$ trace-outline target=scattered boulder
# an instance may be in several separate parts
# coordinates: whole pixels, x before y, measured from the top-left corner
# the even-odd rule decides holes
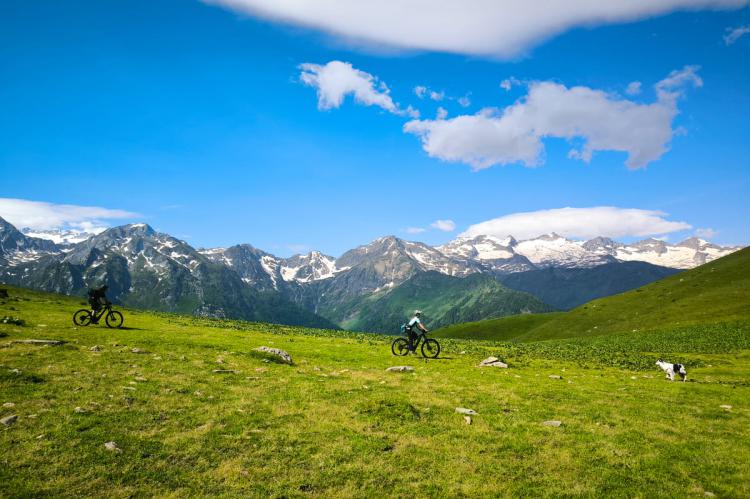
[[[115,452],[122,452],[122,451],[117,445],[114,441],[109,441],[104,444],[105,448],[110,451]]]
[[[386,371],[391,372],[413,372],[414,368],[411,366],[393,366],[388,368],[387,367]]]
[[[11,415],[0,419],[0,423],[6,426],[10,426],[14,424],[17,421],[18,417],[17,415]]]
[[[559,380],[562,379],[562,376],[558,375],[549,375],[550,380],[551,379],[555,379]]]
[[[508,365],[500,360],[498,357],[490,356],[479,363],[478,367],[491,367],[508,368]]]
[[[15,403],[9,402],[7,402],[3,404],[3,408],[11,408],[15,407]]]
[[[548,421],[544,421],[542,424],[545,426],[553,427],[557,427],[561,426],[562,422],[558,420],[550,420]]]
[[[472,417],[468,415],[465,415],[464,418],[464,420],[467,425],[471,425],[472,423]]]
[[[102,350],[100,346],[99,345],[95,345],[88,349],[92,352],[100,352]]]
[[[730,405],[720,405],[720,408],[724,409],[728,411],[732,409],[732,406]]]
[[[85,413],[86,411],[82,407],[78,406],[74,409],[75,414],[76,413]]]
[[[455,412],[469,416],[478,414],[477,412],[471,409],[459,407],[455,408]]]
[[[10,324],[19,326],[23,326],[26,322],[24,320],[17,317],[7,316],[2,316],[4,317],[0,318],[0,323],[5,324]]]
[[[293,362],[291,356],[285,351],[277,348],[273,348],[265,346],[261,346],[253,350],[255,351],[261,352],[275,356],[283,362],[292,366]]]
[[[148,381],[147,378],[140,376],[138,376],[134,378],[135,381],[140,382],[144,382]]]
[[[11,342],[13,343],[20,344],[41,345],[59,346],[65,344],[65,341],[59,340],[53,340],[31,339],[26,339],[22,340],[15,340]]]
[[[133,348],[131,348],[130,352],[136,354],[143,354],[148,353],[136,347]]]
[[[216,373],[222,373],[233,374],[237,374],[241,371],[226,369],[215,369],[211,372]]]

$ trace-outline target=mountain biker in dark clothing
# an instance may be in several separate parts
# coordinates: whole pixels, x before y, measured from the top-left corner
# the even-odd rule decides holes
[[[94,318],[98,313],[100,309],[101,311],[102,306],[106,306],[109,302],[106,297],[106,292],[108,289],[107,285],[100,286],[102,287],[89,290],[88,295],[89,296],[88,301],[91,306],[94,313]],[[95,319],[91,321],[94,323],[99,322]]]
[[[418,328],[427,334],[428,330],[424,326],[421,321],[421,317],[422,313],[420,310],[416,310],[412,319],[408,322],[407,327],[409,346],[410,350],[414,351],[414,343],[418,335],[414,328]]]

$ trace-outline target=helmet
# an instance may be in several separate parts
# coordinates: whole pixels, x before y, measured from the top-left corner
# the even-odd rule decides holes
[[[422,313],[422,311],[420,310],[415,310],[414,315],[417,316],[421,315]]]

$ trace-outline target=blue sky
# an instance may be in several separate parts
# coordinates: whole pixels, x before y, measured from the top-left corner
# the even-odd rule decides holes
[[[750,34],[726,43],[731,29],[750,25],[750,8],[669,13],[636,21],[568,28],[556,36],[534,39],[512,54],[448,53],[444,50],[343,40],[319,29],[265,20],[220,6],[185,0],[77,2],[9,0],[0,5],[0,175],[0,198],[44,202],[53,212],[57,204],[105,208],[138,214],[124,217],[90,216],[87,220],[111,225],[140,220],[198,246],[219,246],[245,242],[283,256],[313,248],[334,255],[388,233],[433,244],[448,241],[471,225],[520,212],[605,206],[663,212],[662,219],[691,226],[668,233],[653,233],[675,241],[699,232],[722,244],[750,243],[750,63]],[[673,72],[692,66],[702,85],[684,84],[679,87],[669,149],[640,168],[628,168],[624,151],[595,150],[589,162],[567,156],[571,148],[580,149],[587,137],[563,138],[550,133],[539,139],[544,147],[534,168],[515,162],[478,169],[462,160],[446,161],[424,149],[419,137],[402,129],[412,119],[376,106],[357,104],[349,93],[338,108],[319,110],[317,88],[300,82],[300,63],[324,64],[340,60],[388,85],[390,98],[402,110],[412,105],[425,121],[434,121],[439,105],[446,109],[448,120],[492,107],[502,110],[526,99],[534,82],[555,83],[565,89],[578,86],[602,93],[611,101],[643,105],[659,102],[653,86]],[[446,94],[441,102],[416,96],[413,88],[422,85]],[[456,228],[448,232],[430,227],[437,220],[451,220]],[[522,82],[505,91],[499,84],[510,77]],[[625,89],[636,80],[643,91],[630,96]],[[472,104],[463,108],[456,99],[467,95]],[[619,239],[636,238],[625,229]]]

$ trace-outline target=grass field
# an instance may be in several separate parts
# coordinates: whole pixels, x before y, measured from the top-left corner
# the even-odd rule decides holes
[[[23,319],[24,325],[0,324],[0,414],[1,418],[17,414],[15,423],[0,426],[0,497],[24,497],[45,495],[131,497],[271,496],[275,497],[470,496],[704,497],[750,497],[750,326],[745,322],[686,327],[636,334],[518,344],[441,339],[444,351],[439,360],[392,357],[386,336],[323,331],[124,310],[127,329],[75,328],[70,319],[80,302],[60,296],[10,288],[11,299],[0,299],[0,315]],[[689,383],[669,383],[652,363],[659,356],[687,363]],[[251,350],[261,345],[283,348],[293,356],[294,366],[275,363]],[[476,364],[490,353],[505,359],[510,369],[476,368]],[[63,346],[41,346],[13,342],[29,339],[64,339]],[[403,364],[414,366],[414,373],[386,373],[385,368]],[[478,412],[469,426],[455,408],[471,408]],[[543,425],[548,420],[562,421],[558,428]],[[112,440],[119,450],[104,448]]]

